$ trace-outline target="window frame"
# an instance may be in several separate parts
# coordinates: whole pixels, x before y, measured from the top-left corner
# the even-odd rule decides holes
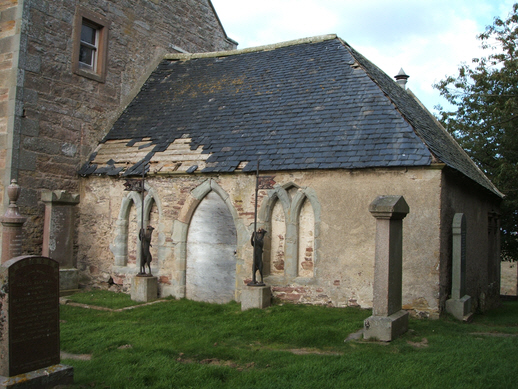
[[[110,21],[102,16],[79,6],[76,13],[74,27],[74,34],[73,39],[74,43],[72,63],[72,70],[75,74],[104,83],[106,78],[108,43],[108,34],[110,25]],[[80,51],[82,43],[81,38],[81,33],[83,24],[96,30],[96,37],[95,56],[93,66],[84,65],[79,61]]]

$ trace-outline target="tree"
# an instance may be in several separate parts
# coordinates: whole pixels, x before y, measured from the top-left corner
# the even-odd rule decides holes
[[[506,21],[495,17],[493,25],[486,27],[486,31],[478,36],[482,43],[482,48],[490,53],[486,57],[473,59],[471,66],[464,63],[460,66],[456,77],[451,76],[434,85],[447,100],[451,104],[456,107],[456,111],[448,112],[439,107],[441,122],[506,197],[501,206],[502,258],[518,260],[518,41],[518,2],[513,7]]]

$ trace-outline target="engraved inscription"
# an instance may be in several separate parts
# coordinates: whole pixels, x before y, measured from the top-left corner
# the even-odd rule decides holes
[[[59,363],[59,267],[58,263],[48,258],[40,257],[28,257],[14,264],[9,270],[9,322],[10,334],[9,338],[10,370],[10,375],[15,375]]]

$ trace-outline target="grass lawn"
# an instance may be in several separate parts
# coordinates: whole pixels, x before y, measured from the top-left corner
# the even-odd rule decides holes
[[[465,324],[446,318],[440,320],[410,319],[410,332],[389,344],[359,341],[343,342],[348,335],[362,328],[364,319],[370,315],[370,311],[352,308],[333,308],[287,304],[241,312],[239,303],[220,305],[181,300],[168,300],[128,310],[103,311],[67,305],[61,306],[61,349],[69,355],[61,361],[74,367],[75,384],[68,388],[372,388],[518,388],[518,302],[505,302],[501,308],[484,315],[477,315],[472,324]],[[117,309],[133,304],[127,295],[96,291],[77,294],[70,297],[73,301]]]

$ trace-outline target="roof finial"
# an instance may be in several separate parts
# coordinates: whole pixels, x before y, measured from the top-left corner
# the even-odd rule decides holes
[[[410,76],[406,74],[402,68],[401,68],[398,74],[395,76],[393,77],[395,78],[397,83],[404,89],[406,89],[406,86],[407,80],[409,77]]]

